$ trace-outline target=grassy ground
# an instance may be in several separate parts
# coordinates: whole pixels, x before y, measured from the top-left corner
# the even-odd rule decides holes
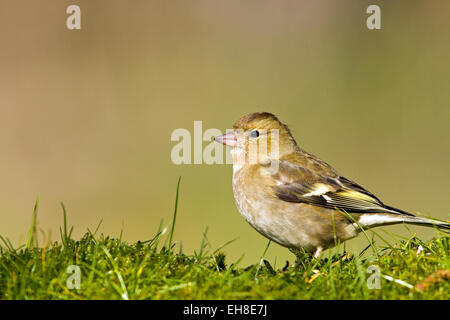
[[[274,270],[270,263],[263,259],[248,267],[240,266],[239,260],[229,264],[222,252],[226,246],[214,250],[209,247],[205,234],[200,248],[192,254],[185,254],[174,241],[173,237],[176,219],[176,209],[170,231],[159,230],[153,239],[132,244],[102,235],[97,235],[98,230],[88,232],[79,241],[73,240],[67,227],[65,210],[60,242],[55,242],[41,247],[37,246],[37,236],[35,222],[37,211],[36,207],[26,245],[15,249],[8,240],[0,236],[0,299],[450,299],[450,277],[449,236],[436,231],[436,238],[426,244],[416,238],[399,240],[396,244],[379,247],[372,243],[362,253],[350,254],[337,249],[328,251],[317,260],[306,257],[295,268]],[[80,289],[68,289],[76,283],[71,265],[79,266],[80,275]]]

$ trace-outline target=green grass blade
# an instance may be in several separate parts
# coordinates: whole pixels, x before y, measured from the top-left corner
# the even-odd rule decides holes
[[[178,180],[177,185],[175,201],[175,205],[174,212],[173,216],[171,229],[169,235],[169,252],[171,252],[172,248],[173,238],[175,227],[177,215],[178,208],[179,190],[181,179],[181,175]]]
[[[37,247],[37,235],[36,228],[37,216],[38,208],[40,197],[38,196],[35,203],[30,226],[26,242],[25,248],[30,250],[33,245],[34,241]]]

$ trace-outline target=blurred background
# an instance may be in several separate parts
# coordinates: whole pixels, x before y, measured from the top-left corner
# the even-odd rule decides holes
[[[102,218],[100,232],[117,238],[122,228],[125,241],[147,240],[153,237],[161,220],[168,226],[173,212],[177,178],[182,175],[176,236],[188,253],[198,250],[206,227],[210,244],[213,249],[234,238],[239,238],[224,249],[229,263],[244,255],[243,265],[257,262],[267,243],[239,214],[234,204],[231,183],[232,165],[174,165],[169,154],[176,143],[169,140],[174,129],[186,128],[193,134],[193,120],[203,120],[203,129],[216,128],[224,131],[244,114],[257,111],[273,112],[289,125],[300,146],[331,164],[343,175],[356,181],[380,197],[385,203],[416,213],[449,220],[450,162],[450,34],[450,1],[324,1],[200,0],[196,1],[44,0],[37,1],[0,0],[0,235],[7,237],[16,245],[24,243],[36,197],[41,197],[37,226],[54,240],[59,240],[59,226],[64,222],[60,202],[64,202],[76,238],[88,229],[94,230]],[[428,240],[435,234],[433,229],[393,226],[382,229],[394,234],[409,236],[411,231]],[[69,4],[79,4],[82,14],[81,30],[68,30],[66,9]],[[366,9],[371,3],[381,6],[381,30],[368,30]],[[279,267],[294,257],[286,250],[273,243],[266,256]],[[367,240],[361,236],[347,243],[347,250],[359,250],[367,245]],[[390,236],[378,229],[387,240]]]

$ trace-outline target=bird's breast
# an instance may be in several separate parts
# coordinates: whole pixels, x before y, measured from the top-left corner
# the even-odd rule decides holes
[[[343,218],[335,213],[334,220],[332,210],[326,209],[319,209],[307,204],[286,202],[275,197],[268,182],[266,177],[257,170],[245,166],[233,172],[233,189],[236,206],[241,214],[249,224],[264,236],[286,247],[295,248],[301,247],[311,251],[318,247],[328,247],[334,243],[334,232],[337,232],[337,238],[343,240],[357,235],[343,230],[348,225]]]
[[[289,206],[292,207],[292,204],[284,203],[273,198],[266,188],[270,188],[263,181],[264,177],[254,176],[255,172],[247,169],[244,167],[234,172],[233,177],[233,189],[236,206],[241,214],[250,225],[260,233],[266,237],[282,245],[289,247],[293,247],[298,246],[298,239],[301,234],[301,230],[292,224],[289,218]]]

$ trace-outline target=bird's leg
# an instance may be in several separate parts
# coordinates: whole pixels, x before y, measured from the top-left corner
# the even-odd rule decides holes
[[[309,261],[310,261],[312,257],[310,252],[304,251],[306,250],[300,249],[290,248],[289,250],[296,256],[296,260],[295,261],[290,268],[292,270],[298,269],[304,267],[305,267],[304,262]]]
[[[323,250],[323,249],[322,247],[318,247],[315,252],[313,256],[315,259],[318,259]]]

